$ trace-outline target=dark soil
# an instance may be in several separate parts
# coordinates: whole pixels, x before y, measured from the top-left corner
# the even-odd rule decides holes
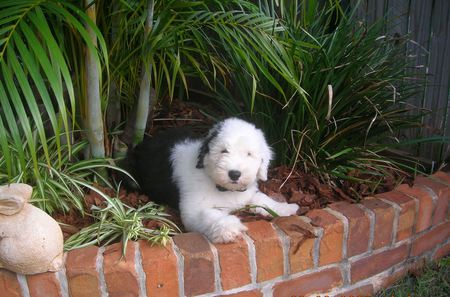
[[[304,215],[310,210],[324,208],[329,204],[340,201],[346,201],[352,203],[358,202],[365,197],[393,190],[399,181],[411,184],[412,178],[405,176],[387,176],[374,191],[370,191],[368,186],[360,183],[353,183],[346,181],[339,187],[322,182],[317,176],[292,169],[285,166],[280,166],[269,170],[268,181],[260,184],[260,190],[277,201],[299,204],[298,215]],[[250,221],[258,219],[269,219],[260,215],[256,215],[248,211],[242,211],[238,213],[243,221]],[[369,178],[362,176],[357,176],[360,178]],[[355,199],[355,193],[359,194]]]
[[[267,182],[260,183],[260,190],[278,201],[285,201],[291,203],[297,203],[300,207],[297,215],[302,215],[312,209],[324,208],[331,203],[339,201],[357,202],[364,197],[384,192],[390,191],[400,182],[412,183],[411,177],[393,174],[379,181],[379,186],[373,191],[365,184],[346,181],[339,185],[334,185],[321,180],[314,174],[297,171],[285,166],[281,166],[270,169]],[[149,136],[164,129],[190,125],[196,127],[199,134],[204,134],[214,121],[211,117],[201,111],[197,107],[178,102],[172,106],[170,110],[156,109],[153,122],[148,132]],[[93,218],[89,214],[92,205],[104,207],[104,199],[95,192],[91,191],[85,195],[85,209],[88,215],[82,216],[73,210],[66,214],[57,214],[53,217],[63,224],[62,227],[65,238],[71,235],[93,222]],[[104,193],[112,197],[118,197],[127,205],[136,208],[150,202],[152,198],[136,192],[128,192],[123,189],[118,193],[111,189],[103,188]],[[243,221],[263,220],[270,220],[270,218],[247,211],[240,211],[236,213]],[[165,213],[171,214],[169,218],[182,229],[181,221],[176,210],[166,208]],[[369,179],[369,177],[354,172],[354,176],[361,179]],[[154,222],[144,222],[149,227],[157,227]]]
[[[341,188],[320,182],[319,178],[311,174],[307,174],[303,172],[295,171],[291,172],[291,169],[285,166],[272,168],[269,172],[269,177],[267,182],[261,182],[260,187],[261,191],[278,201],[293,203],[297,203],[300,207],[297,215],[302,215],[312,209],[318,209],[326,207],[328,204],[339,201],[347,201],[353,203],[357,202],[354,197],[354,192],[358,191],[362,197],[393,190],[396,184],[394,178],[387,179],[382,186],[378,187],[374,193],[368,192],[368,188],[363,185],[346,182]],[[83,218],[78,212],[72,211],[64,215],[60,214],[53,216],[56,220],[64,224],[62,227],[65,238],[77,232],[82,228],[87,226],[93,222],[93,218],[86,214]],[[117,194],[114,190],[97,186],[106,194],[111,197],[118,197],[126,204],[132,207],[137,208],[147,203],[151,202],[151,197],[135,192],[128,192],[122,188]],[[105,203],[102,197],[94,191],[91,191],[85,195],[85,209],[88,214],[92,206],[104,207]],[[235,213],[240,217],[242,221],[271,220],[271,218],[256,214],[249,211],[242,210]],[[166,207],[165,212],[169,214],[172,221],[183,230],[181,220],[177,211]],[[159,226],[153,222],[143,222],[150,228],[155,228]]]

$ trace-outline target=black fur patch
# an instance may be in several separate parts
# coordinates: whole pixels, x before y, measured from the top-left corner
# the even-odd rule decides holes
[[[120,166],[129,171],[139,184],[141,190],[150,197],[151,200],[161,204],[166,204],[176,209],[178,208],[179,198],[180,193],[178,187],[172,178],[172,165],[170,161],[171,152],[175,144],[190,139],[198,139],[191,129],[187,128],[178,128],[159,133],[152,138],[145,138],[143,142],[131,150],[129,152],[127,157]],[[209,153],[209,144],[219,133],[222,124],[218,123],[212,128],[204,139],[198,153],[198,158],[196,168],[204,168],[203,162],[205,155]],[[135,190],[130,182],[126,182],[126,178],[122,178],[126,187]]]
[[[159,133],[152,138],[144,138],[143,142],[138,145],[129,152],[123,167],[129,171],[138,183],[143,193],[149,196],[150,199],[155,202],[168,205],[175,209],[178,209],[179,195],[179,190],[177,185],[173,182],[172,175],[172,169],[170,159],[171,151],[175,144],[190,139],[196,139],[195,135],[190,129],[182,128],[179,128]]]
[[[201,147],[200,146],[198,157],[198,161],[196,167],[197,168],[199,169],[204,168],[204,158],[209,152],[209,143],[215,138],[216,138],[222,126],[222,122],[216,124],[210,131],[208,135],[204,140]]]
[[[196,167],[197,168],[199,169],[204,168],[204,158],[209,152],[209,143],[218,135],[218,131],[213,131],[203,142],[201,148],[200,146],[198,157],[198,161]]]

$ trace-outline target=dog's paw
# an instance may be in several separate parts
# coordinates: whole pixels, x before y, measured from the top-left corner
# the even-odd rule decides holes
[[[287,216],[294,215],[296,214],[299,207],[297,204],[290,204],[284,203],[277,206],[277,208],[275,210],[279,216]]]
[[[241,237],[243,232],[247,231],[247,227],[241,223],[241,221],[235,216],[230,215],[223,218],[216,222],[212,227],[210,234],[207,234],[208,238],[214,243],[225,243],[232,242]]]

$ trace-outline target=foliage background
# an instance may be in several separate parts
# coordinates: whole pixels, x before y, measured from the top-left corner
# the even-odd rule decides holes
[[[407,36],[385,34],[390,23],[386,17],[370,25],[359,20],[356,14],[359,3],[335,0],[263,1],[233,0],[166,1],[146,0],[5,0],[0,2],[0,183],[25,182],[34,186],[33,202],[49,213],[76,210],[83,215],[86,211],[82,195],[88,189],[100,192],[95,182],[112,187],[109,170],[119,170],[114,160],[143,139],[156,105],[170,105],[173,100],[201,98],[218,107],[222,112],[216,117],[236,115],[255,121],[266,133],[278,156],[277,162],[317,175],[325,182],[338,186],[347,179],[377,187],[388,175],[395,176],[404,171],[416,172],[420,169],[416,163],[386,154],[389,149],[427,141],[449,141],[442,137],[399,139],[401,132],[421,126],[422,109],[414,109],[409,100],[421,87],[420,75],[405,52],[410,41]],[[121,202],[105,197],[105,202],[114,205]]]

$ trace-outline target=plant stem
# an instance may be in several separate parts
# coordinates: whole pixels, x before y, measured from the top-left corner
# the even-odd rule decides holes
[[[109,92],[108,103],[106,113],[106,126],[109,132],[110,131],[120,124],[121,116],[121,111],[120,92],[116,83],[117,80],[111,79],[110,83]],[[118,3],[114,1],[112,7],[113,12],[111,18],[111,37],[112,43],[116,42],[120,24],[120,21],[118,13]]]
[[[152,65],[149,61],[144,61],[143,65],[144,69],[141,80],[139,96],[137,104],[136,113],[135,128],[133,142],[133,146],[134,146],[141,142],[144,136],[148,118],[150,108],[153,106],[154,101],[156,101],[156,96],[152,96],[151,79]],[[147,37],[152,30],[153,24],[154,0],[148,0],[148,13],[145,26],[145,36]]]
[[[100,75],[97,63],[96,64],[95,53],[91,51],[86,46],[86,57],[85,61],[86,73],[86,84],[87,108],[87,131],[90,148],[90,153],[93,158],[101,158],[105,157],[104,138],[103,118],[101,109],[100,86]],[[96,22],[96,14],[94,0],[84,0],[87,7],[87,14],[94,23]],[[87,25],[86,28],[94,45],[97,45],[97,38],[92,28]]]

